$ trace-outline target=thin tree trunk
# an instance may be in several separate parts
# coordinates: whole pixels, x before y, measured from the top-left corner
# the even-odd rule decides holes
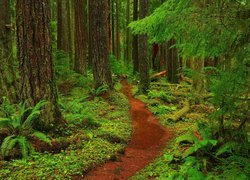
[[[87,38],[85,37],[86,33],[85,31],[86,29],[86,24],[87,24],[84,11],[85,11],[86,7],[85,8],[86,2],[86,0],[75,0],[74,8],[75,10],[75,53],[74,70],[79,73],[86,76],[87,72],[86,53],[86,40]]]
[[[108,39],[108,47],[110,53],[111,51],[111,13],[110,4],[110,0],[107,0],[107,11],[106,9],[107,13],[107,25]]]
[[[120,55],[120,16],[119,7],[120,5],[119,0],[116,0],[116,56],[117,60],[120,60],[121,56]]]
[[[14,71],[13,63],[12,42],[12,29],[11,20],[10,7],[9,0],[1,0],[0,3],[0,7],[4,7],[3,8],[0,12],[0,103],[3,96],[9,97],[8,98],[13,102],[17,100],[17,95],[16,90],[17,92],[16,81],[16,77]]]
[[[112,46],[112,54],[114,55],[116,54],[115,41],[115,17],[114,4],[114,0],[111,0],[111,32]]]
[[[62,15],[63,17],[62,12],[63,14],[62,10],[63,12],[62,5],[62,0],[57,0],[57,48],[58,50],[62,50],[63,48],[63,37],[62,39],[63,35],[63,20]]]
[[[67,37],[68,35],[68,44],[69,60],[69,67],[71,63],[72,63],[73,59],[72,44],[71,41],[72,43],[72,38],[71,33],[72,29],[71,26],[72,28],[71,15],[70,0],[67,0],[66,8],[67,10],[67,20],[68,32]]]
[[[135,34],[133,37],[133,59],[134,69],[134,73],[139,72],[139,59],[138,61],[139,57],[138,55],[139,53],[138,38],[137,34],[136,36]],[[138,20],[138,0],[134,0],[134,7],[133,16],[133,20],[136,21]]]
[[[174,83],[178,83],[179,79],[178,74],[178,53],[176,48],[170,48],[175,44],[175,40],[173,39],[171,39],[167,44],[167,78],[169,82]]]
[[[129,26],[130,22],[130,0],[127,0],[127,8],[126,17],[127,15],[126,20],[127,20],[126,25],[126,50],[124,54],[124,60],[128,62],[130,62],[131,55],[130,51],[131,53],[130,36],[130,30],[128,26]]]

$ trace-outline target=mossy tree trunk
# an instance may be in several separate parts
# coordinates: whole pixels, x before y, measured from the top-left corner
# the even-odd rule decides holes
[[[48,103],[44,109],[41,115],[41,120],[43,121],[37,122],[41,128],[51,129],[53,125],[58,124],[61,117],[57,102],[58,99],[56,86],[55,82],[53,62],[52,61],[52,46],[50,26],[50,17],[49,0],[17,0],[16,8],[17,16],[17,40],[18,58],[20,62],[19,68],[21,89],[20,90],[22,102],[25,102],[27,106],[33,106],[37,103],[42,100],[48,101]]]
[[[0,103],[3,96],[9,97],[8,98],[13,102],[17,100],[17,95],[16,91],[17,91],[16,77],[14,71],[12,48],[12,29],[11,20],[10,5],[9,0],[1,0],[0,3],[0,7],[2,7],[2,9],[0,12],[0,99]]]

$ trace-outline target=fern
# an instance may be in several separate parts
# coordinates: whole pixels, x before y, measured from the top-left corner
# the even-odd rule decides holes
[[[51,144],[51,142],[49,138],[44,134],[40,132],[36,131],[32,128],[32,124],[34,120],[35,120],[39,117],[41,108],[48,102],[44,101],[41,101],[33,107],[26,108],[24,104],[19,104],[19,111],[14,113],[11,115],[5,118],[1,118],[0,121],[0,128],[6,128],[10,131],[9,132],[10,135],[5,138],[2,143],[0,148],[2,156],[5,157],[9,156],[11,150],[18,144],[21,153],[23,158],[27,158],[29,154],[31,151],[31,146],[29,142],[28,141],[30,137],[30,136],[34,136],[43,141],[47,143]]]
[[[47,143],[51,145],[51,141],[44,133],[37,131],[33,133],[33,136],[37,137],[38,139]]]
[[[3,157],[4,157],[8,156],[10,149],[12,149],[15,145],[14,141],[11,140],[13,140],[13,138],[15,138],[15,135],[11,135],[11,136],[6,137],[1,145],[1,153]],[[12,141],[12,143],[10,142]],[[14,139],[15,140],[17,139]]]
[[[27,158],[29,154],[31,149],[30,145],[27,140],[24,136],[20,136],[16,138],[18,142],[21,153],[23,158],[25,159]]]
[[[226,143],[217,150],[216,155],[217,156],[219,156],[225,153],[232,153],[234,148],[238,145],[237,144],[236,142],[228,142]]]

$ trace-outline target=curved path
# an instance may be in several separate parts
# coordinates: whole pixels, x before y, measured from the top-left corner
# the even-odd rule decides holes
[[[145,103],[133,97],[131,91],[131,87],[126,80],[121,80],[123,86],[122,91],[127,97],[129,101],[131,107],[130,112],[133,123],[133,128],[134,130],[132,139],[129,145],[125,150],[125,154],[118,160],[114,162],[109,162],[100,167],[90,172],[83,178],[89,180],[114,180],[127,179],[143,168],[150,163],[153,159],[159,155],[165,146],[167,142],[171,139],[172,133],[159,124],[155,117],[152,114],[146,107]]]

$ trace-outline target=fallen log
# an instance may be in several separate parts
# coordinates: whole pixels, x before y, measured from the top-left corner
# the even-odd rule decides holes
[[[183,116],[187,113],[189,112],[190,108],[190,107],[189,103],[185,103],[184,107],[178,111],[171,115],[170,115],[168,119],[175,122],[177,121]]]
[[[156,80],[157,78],[166,76],[167,72],[165,69],[164,71],[157,73],[151,76],[151,80]]]

